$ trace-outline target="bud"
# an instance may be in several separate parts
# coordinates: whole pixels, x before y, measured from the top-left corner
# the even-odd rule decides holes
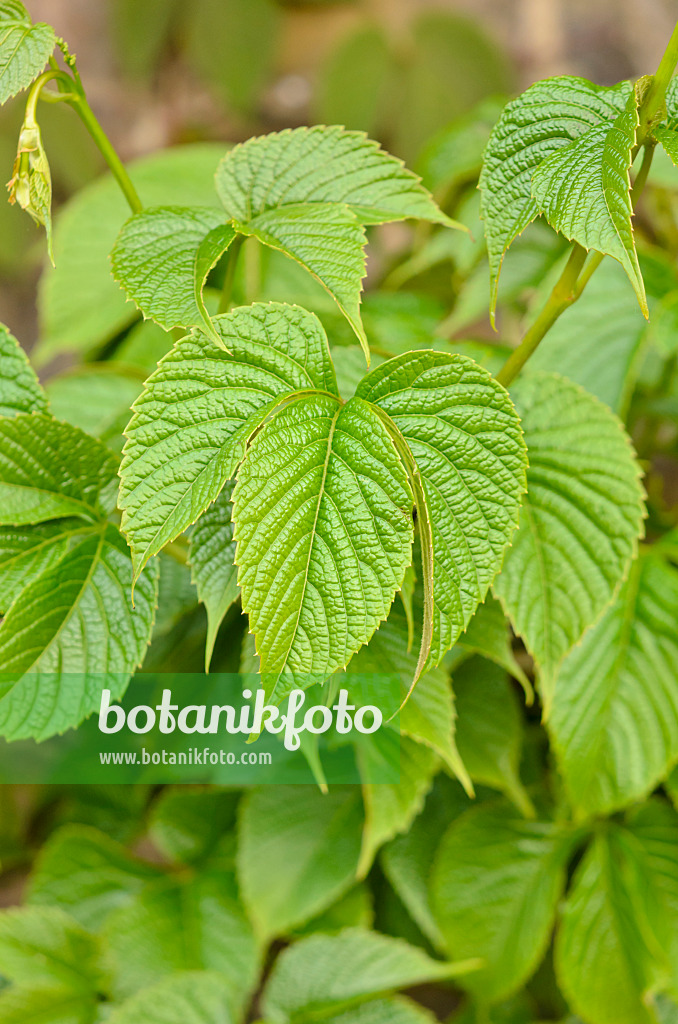
[[[9,203],[17,202],[32,217],[35,222],[44,226],[46,231],[50,260],[54,264],[52,245],[51,209],[52,192],[51,175],[38,124],[31,117],[27,116],[20,134],[17,155],[13,169],[13,176],[7,186],[10,193]]]

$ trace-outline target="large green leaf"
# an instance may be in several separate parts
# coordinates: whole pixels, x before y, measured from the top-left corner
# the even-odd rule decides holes
[[[316,787],[296,786],[275,786],[256,790],[245,799],[241,808],[238,838],[238,875],[244,901],[258,934],[265,940],[285,933],[324,910],[354,884],[359,857],[363,819],[360,790],[353,787],[334,787],[324,796]]]
[[[58,419],[63,420],[96,437],[119,452],[123,443],[122,432],[130,417],[130,409],[142,390],[144,376],[139,370],[109,361],[73,367],[47,380],[46,389],[52,414]]]
[[[190,561],[193,581],[197,588],[199,599],[205,604],[208,620],[208,625],[205,656],[206,670],[209,667],[219,627],[229,609],[238,598],[240,592],[237,582],[237,568],[235,564],[235,543],[233,536],[231,485],[227,484],[214,502],[201,516],[191,533],[190,542]]]
[[[513,241],[540,212],[531,190],[533,172],[550,156],[599,125],[608,126],[624,109],[633,88],[627,81],[606,89],[581,78],[561,77],[538,82],[507,106],[492,132],[486,149],[480,183],[482,194],[482,215],[485,225],[491,274],[491,311],[496,307],[498,277],[505,253]]]
[[[519,420],[508,394],[487,372],[466,357],[433,351],[405,354],[384,363],[369,374],[359,387],[356,395],[380,407],[402,435],[409,450],[405,457],[414,463],[412,467],[422,548],[425,599],[424,634],[419,669],[438,662],[468,625],[501,564],[505,549],[517,522],[520,499],[524,490],[526,454]]]
[[[47,412],[47,399],[30,364],[26,355],[18,342],[4,325],[0,324],[0,417],[8,417],[18,413]]]
[[[542,695],[548,705],[552,697],[558,666],[567,652],[610,603],[627,570],[642,532],[644,511],[640,469],[623,426],[610,410],[576,385],[555,375],[535,374],[523,378],[512,391],[520,414],[528,450],[528,487],[521,511],[520,525],[493,588],[539,666]]]
[[[532,194],[539,209],[554,228],[584,247],[612,256],[622,264],[632,284],[644,315],[649,316],[642,274],[639,266],[631,220],[633,209],[630,196],[630,180],[629,176],[639,119],[636,97],[632,93],[623,112],[619,113],[613,123],[602,123],[551,156],[536,169],[532,178]]]
[[[223,874],[202,874],[193,878],[167,879],[155,883],[107,918],[104,932],[115,976],[114,989],[116,996],[124,998],[177,972],[188,970],[205,970],[218,972],[228,987],[230,1004],[240,1010],[253,989],[258,975],[259,953],[250,926],[238,901],[232,880]]]
[[[509,805],[489,804],[469,811],[452,824],[439,849],[431,881],[433,910],[450,954],[455,957],[481,957],[486,965],[465,980],[465,984],[486,1002],[496,1001],[516,990],[530,977],[546,950],[559,900],[565,884],[565,866],[570,846],[568,835],[549,822],[523,821]]]
[[[109,513],[113,505],[117,472],[117,460],[102,444],[77,429],[43,414],[33,413],[0,419],[0,523],[7,525],[24,525],[59,518],[75,516],[94,521]]]
[[[548,724],[570,799],[583,812],[591,814],[608,813],[647,794],[666,773],[678,756],[678,684],[676,678],[678,647],[675,624],[678,619],[678,571],[652,552],[642,555],[634,565],[617,601],[566,658],[560,669]]]
[[[41,336],[32,356],[38,366],[62,352],[90,353],[98,350],[137,317],[136,311],[111,275],[109,255],[120,229],[129,216],[129,209],[113,177],[108,175],[80,191],[60,212],[56,220],[54,240],[55,269],[46,268],[40,281],[39,304]],[[223,144],[196,144],[170,149],[139,160],[129,166],[130,175],[145,205],[218,205],[213,188],[213,171],[223,152]]]
[[[145,209],[128,220],[122,229],[111,254],[112,270],[116,279],[143,313],[166,328],[200,326],[220,345],[220,336],[215,332],[205,306],[202,293],[209,272],[236,237],[233,229],[223,223],[223,215],[216,210],[203,207],[175,207],[163,206]]]
[[[29,907],[2,911],[0,915],[0,959],[3,977],[18,984],[63,986],[74,992],[93,994],[100,990],[104,979],[104,968],[102,952],[96,938],[66,914],[56,908]]]
[[[31,581],[12,605],[0,628],[0,733],[9,740],[32,736],[40,740],[76,725],[98,707],[102,685],[110,688],[114,699],[121,697],[131,673],[142,662],[151,633],[157,594],[157,573],[149,572],[138,582],[135,608],[130,606],[129,591],[133,571],[126,543],[114,526],[108,524],[84,537],[55,564]]]
[[[24,588],[60,561],[72,541],[84,532],[88,532],[88,525],[80,519],[62,519],[32,526],[0,528],[0,612],[5,613]]]
[[[219,348],[206,336],[198,332],[177,342],[148,380],[126,431],[128,438],[121,467],[120,507],[123,511],[122,527],[130,542],[137,576],[147,559],[193,523],[214,500],[243,457],[247,440],[271,408],[292,391],[314,389],[337,393],[326,337],[317,317],[297,307],[274,304],[256,304],[213,319],[227,352]]]
[[[215,971],[190,970],[181,972],[143,990],[126,1001],[107,1018],[109,1024],[232,1024],[233,1018],[228,983]]]
[[[340,127],[319,126],[285,131],[252,139],[228,153],[219,166],[216,178],[218,194],[236,229],[285,252],[308,269],[334,297],[367,351],[367,343],[359,312],[361,282],[365,272],[363,251],[365,236],[363,226],[411,217],[447,224],[453,223],[440,211],[416,175],[406,170],[402,163],[359,132],[349,132]]]
[[[99,1003],[95,993],[76,992],[66,987],[40,984],[27,984],[26,987],[13,986],[3,989],[0,995],[0,1020],[5,1024],[84,1024],[91,1024],[95,1021]]]
[[[8,99],[29,86],[44,68],[56,44],[55,32],[49,25],[42,23],[33,24],[30,17],[23,4],[15,0],[1,0],[0,5],[0,104],[5,103]]]
[[[420,1004],[404,997],[397,996],[393,997],[377,999],[362,1003],[355,1007],[332,1013],[330,1017],[325,1017],[326,1024],[433,1024],[436,1018]]]
[[[425,982],[453,977],[466,971],[470,965],[449,963],[433,960],[420,949],[398,939],[353,927],[333,936],[315,935],[297,942],[279,957],[266,985],[262,1004],[266,1018],[274,1024],[328,1015],[333,1009],[364,1001],[375,995]]]
[[[253,440],[239,472],[233,498],[238,576],[244,610],[248,613],[261,661],[261,675],[268,695],[280,700],[288,691],[294,673],[309,673],[323,677],[346,665],[358,647],[369,640],[381,620],[385,619],[410,561],[413,536],[412,497],[405,472],[389,434],[375,410],[358,397],[343,405],[330,394],[298,399],[276,414]]]

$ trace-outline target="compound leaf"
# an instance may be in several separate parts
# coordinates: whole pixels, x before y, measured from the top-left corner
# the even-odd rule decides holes
[[[113,274],[145,316],[154,320],[165,328],[200,326],[217,344],[222,345],[221,336],[214,329],[203,300],[203,289],[209,272],[230,245],[235,237],[234,229],[223,223],[223,215],[213,209],[197,207],[153,207],[139,212],[129,219],[123,227],[111,254]]]
[[[74,544],[62,560],[30,582],[11,607],[0,628],[0,734],[9,739],[32,737],[40,740],[76,725],[97,708],[102,686],[110,688],[115,700],[123,694],[132,671],[142,662],[149,641],[157,595],[157,573],[147,573],[138,585],[136,606],[133,610],[128,599],[132,568],[126,542],[112,525],[107,525]]]
[[[588,814],[608,813],[643,796],[652,789],[678,757],[678,691],[675,668],[678,663],[678,643],[674,626],[678,618],[678,571],[659,556],[651,553],[639,557],[614,605],[571,652],[561,665],[548,724],[569,797],[577,808]]]
[[[422,539],[423,577],[425,591],[424,638],[417,674],[438,662],[466,628],[500,566],[508,542],[518,520],[520,499],[524,490],[526,451],[517,414],[507,393],[488,372],[466,357],[430,351],[404,354],[380,365],[363,380],[355,394],[380,407],[403,437],[414,462],[414,479],[420,481],[421,493],[417,493],[417,509]],[[427,546],[433,566],[426,567]]]
[[[33,24],[30,17],[23,4],[15,0],[1,0],[0,5],[0,104],[4,104],[10,98],[29,86],[43,69],[53,51],[56,41],[54,30],[49,25],[42,23]]]
[[[522,636],[539,667],[542,696],[549,705],[559,663],[611,601],[630,564],[642,532],[644,511],[641,471],[621,422],[605,405],[573,383],[555,375],[538,373],[525,377],[511,390],[519,411],[528,449],[527,489],[520,515],[520,524],[494,587],[518,634]]]
[[[0,522],[4,525],[22,525],[60,518],[75,516],[94,521],[107,515],[113,506],[117,473],[117,459],[101,443],[68,424],[59,422],[44,414],[34,413],[0,419]]]
[[[279,304],[256,304],[213,319],[222,341],[223,350],[198,331],[176,343],[147,381],[126,432],[128,438],[121,467],[120,507],[123,511],[122,529],[129,538],[136,578],[148,558],[194,523],[216,497],[243,457],[247,440],[273,406],[292,391],[314,389],[337,393],[326,336],[317,318],[301,308]]]
[[[610,255],[622,264],[632,284],[645,318],[649,316],[645,289],[636,251],[631,219],[633,210],[631,201],[629,176],[639,119],[636,97],[632,93],[623,112],[619,113],[612,124],[603,122],[551,156],[536,169],[532,178],[532,194],[540,211],[557,231],[586,248]]]
[[[237,581],[237,568],[235,564],[235,542],[233,536],[234,529],[232,519],[232,484],[228,483],[212,505],[203,513],[191,533],[189,558],[192,572],[192,579],[197,588],[199,598],[205,605],[208,621],[205,659],[208,670],[219,628],[228,610],[238,598],[240,592]]]
[[[47,398],[31,366],[25,353],[18,342],[4,325],[0,324],[0,417],[9,417],[18,413],[47,412]]]
[[[192,971],[178,973],[144,989],[124,1002],[108,1019],[109,1024],[231,1024],[234,1020],[228,983],[215,971]]]
[[[609,88],[603,88],[581,78],[563,76],[536,83],[520,96],[508,104],[492,132],[486,149],[480,183],[482,195],[481,212],[485,225],[491,274],[491,312],[493,317],[496,304],[498,279],[505,253],[513,241],[540,212],[531,189],[533,173],[548,157],[600,124],[607,125],[622,112],[632,91],[630,83],[624,82]]]

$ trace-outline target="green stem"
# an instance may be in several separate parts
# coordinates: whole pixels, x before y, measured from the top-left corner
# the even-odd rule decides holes
[[[230,309],[235,272],[239,255],[246,237],[242,235],[237,235],[231,244],[225,274],[221,298],[218,311],[220,313],[226,313]]]
[[[659,112],[664,101],[666,92],[678,62],[678,22],[677,22],[656,72],[641,107],[640,114],[641,127],[639,141],[643,142],[655,117]]]
[[[133,184],[123,164],[88,103],[84,93],[78,92],[76,99],[69,101],[78,114],[102,154],[119,185],[133,213],[139,213],[143,209],[143,205]]]

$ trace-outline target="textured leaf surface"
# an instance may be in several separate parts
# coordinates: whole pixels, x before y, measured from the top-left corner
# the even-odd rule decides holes
[[[262,679],[269,695],[284,696],[291,683],[282,673],[328,674],[345,665],[387,615],[411,558],[413,531],[411,493],[404,470],[386,430],[376,412],[358,398],[342,406],[331,395],[299,399],[275,415],[255,438],[241,467],[233,495],[238,581],[261,659]]]
[[[223,215],[216,210],[198,207],[156,207],[144,210],[130,218],[122,229],[111,254],[113,274],[130,298],[144,314],[166,328],[200,326],[219,342],[219,336],[214,332],[203,301],[202,291],[209,272],[234,239],[235,231],[223,223]]]
[[[87,529],[87,524],[78,519],[65,519],[26,527],[0,527],[0,611],[6,612],[25,586],[60,561],[72,540]]]
[[[630,195],[629,173],[639,120],[636,99],[632,94],[624,111],[618,115],[613,124],[603,123],[551,156],[535,170],[532,180],[532,196],[552,227],[583,246],[612,256],[622,264],[632,284],[644,315],[649,316],[643,280],[638,261],[631,219],[633,210]]]
[[[0,958],[3,976],[13,982],[22,984],[63,986],[75,992],[96,992],[102,981],[102,966],[100,949],[96,939],[66,914],[54,908],[32,907],[7,910],[0,915]]]
[[[485,224],[492,283],[491,310],[496,304],[498,278],[505,252],[514,240],[540,212],[530,189],[534,170],[554,153],[599,125],[613,121],[624,109],[633,87],[627,82],[608,88],[600,87],[584,79],[564,76],[536,83],[515,100],[508,104],[491,134],[486,151],[480,182],[482,197],[481,211]]]
[[[43,69],[54,48],[56,42],[55,33],[49,25],[42,23],[33,24],[23,4],[15,0],[1,0],[0,5],[0,104],[5,103],[8,99],[29,86]]]
[[[372,1000],[341,1012],[333,1013],[330,1017],[324,1018],[328,1024],[433,1024],[434,1019],[431,1013],[419,1004],[403,997],[393,997],[381,999]]]
[[[187,971],[167,979],[142,991],[128,1000],[108,1018],[110,1024],[232,1024],[234,1017],[230,1005],[228,985],[216,972],[200,971]]]
[[[244,902],[258,934],[264,939],[286,934],[290,929],[310,919],[325,909],[351,887],[354,882],[359,857],[363,819],[360,791],[354,787],[332,787],[325,796],[314,787],[296,786],[284,787],[276,786],[257,790],[245,798],[241,809],[238,846],[238,875]]]
[[[430,664],[436,664],[466,627],[500,566],[503,553],[517,521],[520,498],[524,490],[525,450],[521,428],[514,408],[505,390],[483,369],[465,357],[434,351],[404,354],[381,365],[364,379],[356,393],[385,411],[403,435],[413,457],[428,511],[418,508],[420,522],[430,519],[433,587],[432,603],[425,597],[425,615],[430,618]]]
[[[237,569],[235,562],[235,542],[233,538],[232,505],[231,498],[232,486],[229,482],[216,500],[202,515],[191,533],[190,542],[190,561],[193,581],[197,588],[199,599],[205,604],[208,620],[205,660],[208,669],[219,627],[228,610],[238,598]]]
[[[300,941],[285,951],[278,959],[264,991],[263,1008],[267,1018],[274,1024],[304,1016],[326,1014],[335,1006],[363,1000],[375,995],[425,982],[454,976],[464,970],[466,965],[446,963],[432,959],[420,949],[409,945],[402,940],[356,928],[346,930],[335,936],[316,935]]]
[[[32,736],[42,739],[76,725],[98,707],[102,687],[110,687],[114,700],[124,692],[130,673],[142,662],[150,636],[157,594],[157,575],[149,571],[138,585],[135,608],[131,607],[129,597],[132,568],[127,545],[116,529],[109,525],[77,543],[58,563],[31,582],[17,598],[0,627],[0,733],[9,740]]]
[[[609,812],[650,792],[678,756],[678,685],[676,678],[678,647],[675,624],[678,619],[678,572],[656,555],[647,554],[634,563],[629,578],[614,605],[563,662],[558,676],[549,727],[571,800],[582,811],[593,814]]]
[[[527,494],[523,500],[519,527],[493,588],[539,666],[542,693],[548,704],[552,696],[557,668],[563,657],[608,605],[627,570],[643,528],[644,511],[640,469],[622,424],[604,405],[572,383],[554,375],[537,374],[524,378],[511,390],[520,414],[528,450]]]
[[[258,970],[258,951],[251,929],[235,896],[234,888],[227,877],[204,874],[186,881],[167,879],[154,884],[128,904],[109,916],[104,930],[116,977],[116,995],[126,997],[179,971],[203,969],[218,972],[228,986],[231,1004],[240,1008],[255,984]]]
[[[6,327],[0,323],[0,417],[9,417],[18,413],[47,412],[47,402],[45,394],[22,348]]]
[[[103,445],[69,425],[55,421],[49,415],[37,414],[19,414],[15,418],[0,419],[0,523],[8,525],[22,525],[76,515],[94,521],[109,512],[114,503],[117,460]]]
[[[227,352],[218,349],[210,339],[198,332],[178,342],[148,380],[126,432],[128,438],[121,467],[120,506],[123,510],[123,529],[130,542],[136,574],[147,559],[194,522],[216,497],[242,458],[248,438],[275,403],[294,390],[315,389],[337,393],[325,332],[315,316],[297,307],[274,304],[256,304],[213,319]]]
[[[518,989],[532,974],[547,946],[557,905],[565,883],[564,869],[568,851],[563,835],[553,824],[522,820],[512,808],[499,804],[490,804],[468,812],[452,824],[439,849],[431,882],[433,910],[451,955],[457,957],[481,957],[487,965],[464,980],[469,988],[488,1002],[495,1001]]]

